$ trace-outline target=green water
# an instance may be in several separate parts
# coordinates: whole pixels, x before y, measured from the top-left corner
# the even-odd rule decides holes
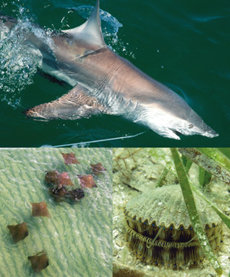
[[[161,137],[147,128],[114,116],[94,116],[90,118],[73,121],[39,121],[27,119],[22,112],[29,107],[55,99],[71,89],[68,85],[60,85],[52,82],[38,73],[31,77],[33,83],[27,86],[21,91],[8,94],[4,90],[0,91],[0,146],[35,146],[68,144],[134,135],[143,132],[140,136],[134,138],[89,144],[91,146],[229,146],[228,138],[230,122],[229,100],[230,76],[230,56],[229,52],[230,34],[229,30],[230,22],[230,1],[216,1],[148,0],[139,1],[135,0],[101,0],[101,7],[104,11],[108,12],[123,25],[115,36],[110,36],[111,29],[107,28],[106,41],[116,52],[125,57],[148,74],[171,88],[184,98],[187,102],[220,136],[214,139],[210,139],[198,136],[188,137],[182,137],[181,142]],[[70,7],[74,8],[84,5],[93,5],[95,1],[50,0],[36,1],[22,0],[16,1],[17,7],[10,1],[3,0],[1,6],[2,11],[13,16],[19,17],[18,7],[26,7],[23,17],[27,17],[35,23],[53,29],[66,28],[68,23],[72,28],[80,24],[85,20],[75,11],[70,11]],[[110,27],[111,22],[103,22],[103,26]]]

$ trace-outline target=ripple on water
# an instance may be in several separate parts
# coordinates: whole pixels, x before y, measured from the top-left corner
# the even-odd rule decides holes
[[[224,16],[218,15],[209,16],[205,15],[204,16],[198,15],[193,15],[195,14],[191,15],[191,18],[195,21],[203,23],[209,22],[224,18]]]

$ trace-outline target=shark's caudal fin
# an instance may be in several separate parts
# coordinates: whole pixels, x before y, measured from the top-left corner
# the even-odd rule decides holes
[[[72,29],[66,30],[61,30],[64,32],[70,34],[74,37],[75,37],[76,35],[77,39],[81,39],[88,42],[89,43],[94,44],[100,46],[105,46],[105,44],[101,29],[100,9],[99,8],[99,0],[97,0],[96,5],[91,15],[87,21],[83,24],[78,27]]]
[[[93,97],[88,96],[85,92],[85,89],[78,85],[68,93],[58,99],[54,101],[36,106],[30,109],[25,112],[27,116],[32,117],[47,119],[77,119],[83,117],[87,117],[93,114],[104,113],[106,112],[105,108],[97,102],[97,100]]]

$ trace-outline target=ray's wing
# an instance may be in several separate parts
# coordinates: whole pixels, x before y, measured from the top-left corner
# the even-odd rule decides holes
[[[103,113],[107,113],[105,108],[98,102],[96,98],[87,95],[87,90],[79,84],[73,88],[70,92],[66,94],[54,101],[36,106],[26,111],[25,114],[29,117],[33,117],[47,119],[66,119],[71,120],[78,119],[82,117],[88,117],[93,114]]]

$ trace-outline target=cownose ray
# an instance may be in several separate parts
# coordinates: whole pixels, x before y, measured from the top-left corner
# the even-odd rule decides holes
[[[183,99],[170,89],[148,76],[125,59],[115,54],[112,50],[108,48],[104,41],[101,29],[101,24],[99,12],[99,0],[97,0],[95,8],[87,21],[80,26],[73,29],[54,32],[51,36],[51,43],[47,43],[34,34],[30,34],[26,41],[42,54],[42,70],[58,79],[62,80],[70,84],[74,88],[65,95],[54,101],[36,106],[26,111],[27,116],[48,119],[77,119],[83,117],[87,117],[93,114],[102,113],[116,115],[120,115],[132,121],[145,125],[160,135],[175,139],[180,139],[178,134],[189,135],[200,135],[212,138],[219,135],[203,121],[194,110],[193,111]]]

